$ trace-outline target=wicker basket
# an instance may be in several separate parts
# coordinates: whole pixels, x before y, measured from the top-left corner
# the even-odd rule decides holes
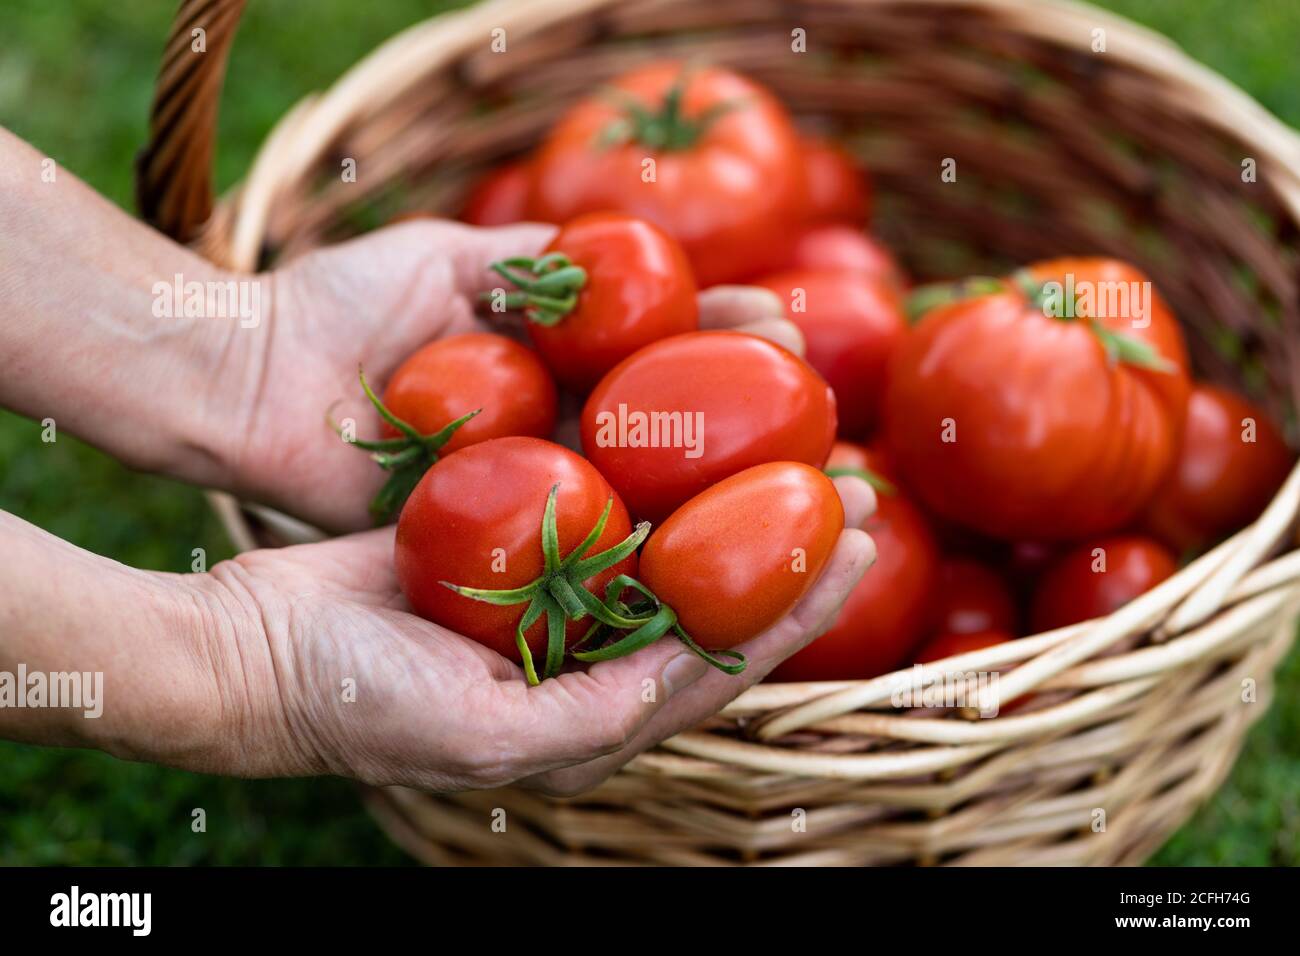
[[[636,62],[670,53],[731,65],[779,92],[804,124],[847,141],[873,170],[879,193],[877,227],[919,278],[994,272],[1026,260],[1073,252],[1101,252],[1129,259],[1148,271],[1186,324],[1199,372],[1246,388],[1289,424],[1298,387],[1297,221],[1300,217],[1300,139],[1241,92],[1152,33],[1091,7],[1038,0],[875,2],[868,0],[499,0],[423,23],[388,41],[326,92],[306,99],[275,128],[241,187],[214,204],[209,171],[221,74],[244,0],[185,0],[175,23],[154,106],[151,143],[139,162],[140,204],[147,219],[229,267],[251,270],[360,230],[358,210],[447,209],[475,171],[528,147],[570,102]],[[566,801],[514,790],[434,796],[398,789],[369,792],[369,805],[392,837],[421,860],[437,863],[1133,864],[1144,860],[1223,781],[1251,724],[1267,710],[1275,667],[1291,645],[1300,597],[1300,555],[1291,539],[1300,499],[1298,469],[1258,521],[1109,618],[1005,644],[929,666],[1002,673],[1002,700],[1037,688],[1032,705],[992,719],[968,720],[962,712],[891,708],[891,680],[756,686],[711,721],[642,755],[593,793]],[[310,529],[217,495],[213,499],[239,548],[310,536]],[[350,155],[367,172],[360,183],[339,182],[339,159]],[[943,183],[938,173],[945,156],[958,160],[958,183]],[[207,54],[189,52],[193,27],[207,29]],[[508,833],[491,831],[492,809],[509,812]],[[793,29],[805,29],[808,53],[791,52]],[[505,28],[509,52],[491,52],[495,28]]]

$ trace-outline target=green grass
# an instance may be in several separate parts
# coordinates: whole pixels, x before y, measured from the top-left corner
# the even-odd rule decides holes
[[[405,860],[363,813],[351,785],[337,780],[253,782],[219,779],[120,762],[98,754],[0,744],[0,864],[390,864]],[[143,142],[154,73],[174,4],[171,0],[80,0],[75,4],[6,0],[0,35],[0,121],[116,202],[131,209],[133,156]],[[0,507],[93,551],[139,567],[186,571],[196,541],[214,557],[230,552],[199,491],[137,474],[70,438],[42,445],[37,426],[0,411]],[[220,124],[217,179],[221,189],[237,181],[275,120],[304,93],[323,87],[392,32],[450,5],[432,0],[385,0],[384,4],[285,0],[250,4],[232,56]],[[1295,865],[1300,862],[1300,655],[1292,654],[1270,714],[1253,731],[1244,755],[1220,793],[1161,850],[1155,862],[1170,865]],[[1290,0],[1118,0],[1103,4],[1167,34],[1293,125],[1300,125],[1300,67],[1294,52],[1300,36],[1300,9]],[[191,814],[198,807],[206,811],[207,832],[191,832]]]

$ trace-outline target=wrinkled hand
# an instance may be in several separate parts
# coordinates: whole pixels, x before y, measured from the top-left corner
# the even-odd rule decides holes
[[[404,223],[343,244],[309,254],[271,274],[269,313],[258,327],[234,332],[232,353],[223,370],[233,402],[229,469],[236,494],[267,503],[330,531],[358,530],[369,526],[367,504],[386,477],[367,456],[339,439],[325,424],[325,410],[341,399],[334,415],[355,420],[361,437],[378,435],[379,417],[363,398],[356,378],[359,363],[378,389],[409,354],[433,339],[483,327],[475,312],[478,296],[501,283],[487,264],[510,255],[537,255],[553,235],[555,228],[531,223],[485,230],[449,221],[422,220]],[[803,339],[795,326],[782,318],[782,302],[772,293],[754,288],[719,287],[700,294],[701,322],[706,327],[738,327],[770,338],[802,354]]]
[[[434,791],[493,787],[516,781],[554,794],[590,789],[642,750],[710,716],[827,628],[876,552],[869,536],[857,528],[876,505],[871,489],[856,477],[835,480],[845,506],[846,526],[821,578],[788,617],[742,647],[750,663],[738,678],[716,671],[669,636],[628,657],[598,664],[528,687],[519,667],[485,647],[406,612],[392,569],[392,528],[373,530],[317,544],[247,553],[194,580],[208,626],[206,658],[216,667],[212,685],[220,694],[221,740],[200,766],[219,773],[262,776],[332,773],[376,784],[401,784]]]

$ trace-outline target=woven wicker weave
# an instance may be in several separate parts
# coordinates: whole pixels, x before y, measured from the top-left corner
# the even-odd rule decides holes
[[[877,227],[919,278],[995,272],[1015,263],[1066,253],[1101,252],[1131,260],[1149,273],[1185,323],[1200,373],[1245,388],[1291,426],[1298,386],[1300,139],[1237,89],[1185,57],[1166,40],[1095,8],[1038,0],[875,2],[868,0],[500,0],[421,24],[390,40],[323,94],[305,100],[279,123],[238,190],[214,203],[209,174],[220,78],[244,0],[190,0],[182,4],[160,78],[149,146],[138,163],[141,210],[156,225],[228,266],[249,271],[360,230],[363,213],[449,209],[473,172],[530,146],[570,102],[639,61],[668,54],[731,65],[777,91],[806,126],[840,137],[865,159],[879,188]],[[1141,862],[1222,782],[1251,723],[1267,710],[1275,667],[1290,647],[1300,596],[1300,553],[1290,550],[1300,498],[1299,469],[1258,521],[1111,617],[931,664],[929,669],[1000,670],[1003,701],[1035,689],[1031,704],[991,719],[963,720],[970,712],[891,708],[891,680],[757,686],[708,723],[641,756],[595,792],[566,801],[515,790],[435,796],[395,789],[370,792],[369,804],[390,835],[417,857],[433,863],[493,863],[1108,864]],[[310,529],[213,497],[239,548],[309,536]],[[358,160],[359,183],[339,182],[341,157]],[[206,29],[207,54],[191,53],[191,29]],[[940,163],[955,158],[958,182],[941,182]],[[807,53],[791,52],[793,29],[806,30]],[[508,832],[491,829],[494,808],[507,810]],[[505,29],[507,52],[491,51],[495,28]]]

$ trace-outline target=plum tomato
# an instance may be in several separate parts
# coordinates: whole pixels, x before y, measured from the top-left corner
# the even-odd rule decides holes
[[[1294,459],[1275,426],[1260,408],[1225,388],[1200,383],[1193,388],[1178,456],[1170,473],[1152,499],[1143,522],[1148,531],[1178,552],[1200,550],[1257,518],[1287,476]]]
[[[377,441],[350,439],[355,446],[370,453],[377,463],[392,473],[389,480],[371,503],[372,516],[380,523],[395,515],[420,477],[440,456],[488,439],[514,435],[541,437],[550,435],[555,427],[557,408],[556,387],[548,371],[534,352],[506,337],[485,333],[466,333],[435,340],[413,353],[392,373],[381,402],[361,374],[362,389],[381,416],[383,438]]]
[[[476,181],[465,199],[458,217],[462,221],[472,225],[487,227],[507,225],[523,221],[527,218],[527,200],[530,183],[530,171],[526,161],[517,161],[501,165],[489,171]]]
[[[562,385],[583,394],[617,363],[653,341],[698,329],[696,289],[690,266],[680,245],[652,223],[618,213],[589,213],[564,224],[539,259],[510,259],[492,266],[520,290],[506,297],[506,304],[524,308],[528,333],[535,347]]]
[[[806,186],[805,213],[810,221],[829,221],[851,223],[864,223],[870,216],[869,182],[852,155],[842,146],[828,139],[810,136],[802,138],[802,144]]]
[[[635,70],[615,80],[610,88],[574,106],[552,129],[534,156],[528,207],[529,217],[549,222],[565,222],[585,212],[616,210],[653,222],[682,244],[702,288],[748,275],[766,248],[796,217],[805,192],[802,146],[786,109],[766,90],[727,69],[658,62]]]
[[[696,643],[706,649],[727,649],[754,637],[788,613],[819,577],[844,525],[844,510],[832,481],[818,469],[798,462],[780,461],[758,465],[728,477],[687,501],[650,535],[640,558],[640,579],[659,600],[674,609],[679,624]]]
[[[589,622],[566,618],[562,604],[573,587],[600,594],[615,577],[637,573],[636,548],[649,530],[643,527],[634,533],[625,507],[599,472],[581,456],[550,442],[522,436],[489,440],[451,454],[429,469],[411,494],[397,524],[394,559],[399,586],[414,613],[472,639],[523,665],[534,683],[533,655],[547,657],[547,674],[556,671],[564,647],[583,637]],[[584,576],[581,565],[548,570],[542,528],[549,509],[554,516],[557,552],[560,558],[591,558],[621,546],[627,552],[611,564]],[[508,604],[490,603],[491,592],[533,589]],[[589,542],[588,535],[599,527],[599,534]]]
[[[771,679],[782,681],[810,681],[871,678],[905,665],[932,625],[932,604],[937,584],[940,553],[928,520],[901,488],[877,495],[877,510],[861,526],[876,540],[877,560],[851,592],[835,623],[823,636],[776,667]],[[890,477],[890,468],[873,449],[863,449],[838,443],[828,463],[828,471],[855,461],[864,462],[876,474]]]
[[[1006,581],[1000,573],[982,562],[950,556],[943,559],[939,568],[936,596],[936,629],[940,632],[963,634],[987,631],[1016,632],[1018,615],[1015,601]]]
[[[1001,283],[1001,291],[978,293],[929,310],[902,341],[891,360],[885,397],[884,433],[907,486],[933,513],[999,539],[1074,540],[1119,529],[1141,512],[1174,462],[1186,409],[1189,384],[1185,346],[1177,322],[1144,275],[1128,264],[1106,259],[1066,259],[1040,263]]]
[[[942,632],[927,641],[915,655],[915,663],[925,664],[1004,643],[1013,639],[1012,633],[995,628],[975,631]]]
[[[819,270],[793,270],[770,275],[755,283],[780,295],[790,319],[802,330],[806,344],[806,360],[824,377],[836,395],[840,434],[849,438],[864,438],[878,421],[888,360],[907,329],[899,293],[887,282],[860,272]]]
[[[823,379],[799,357],[766,339],[734,331],[699,331],[661,340],[637,352],[611,370],[593,390],[582,411],[580,425],[583,452],[615,488],[637,519],[658,522],[711,485],[749,467],[771,461],[797,461],[820,468],[830,450],[836,429],[835,397]]]
[[[1116,535],[1085,542],[1066,551],[1044,572],[1033,597],[1030,615],[1032,630],[1037,633],[1108,615],[1171,576],[1178,567],[1174,555],[1160,543],[1140,535]]]

